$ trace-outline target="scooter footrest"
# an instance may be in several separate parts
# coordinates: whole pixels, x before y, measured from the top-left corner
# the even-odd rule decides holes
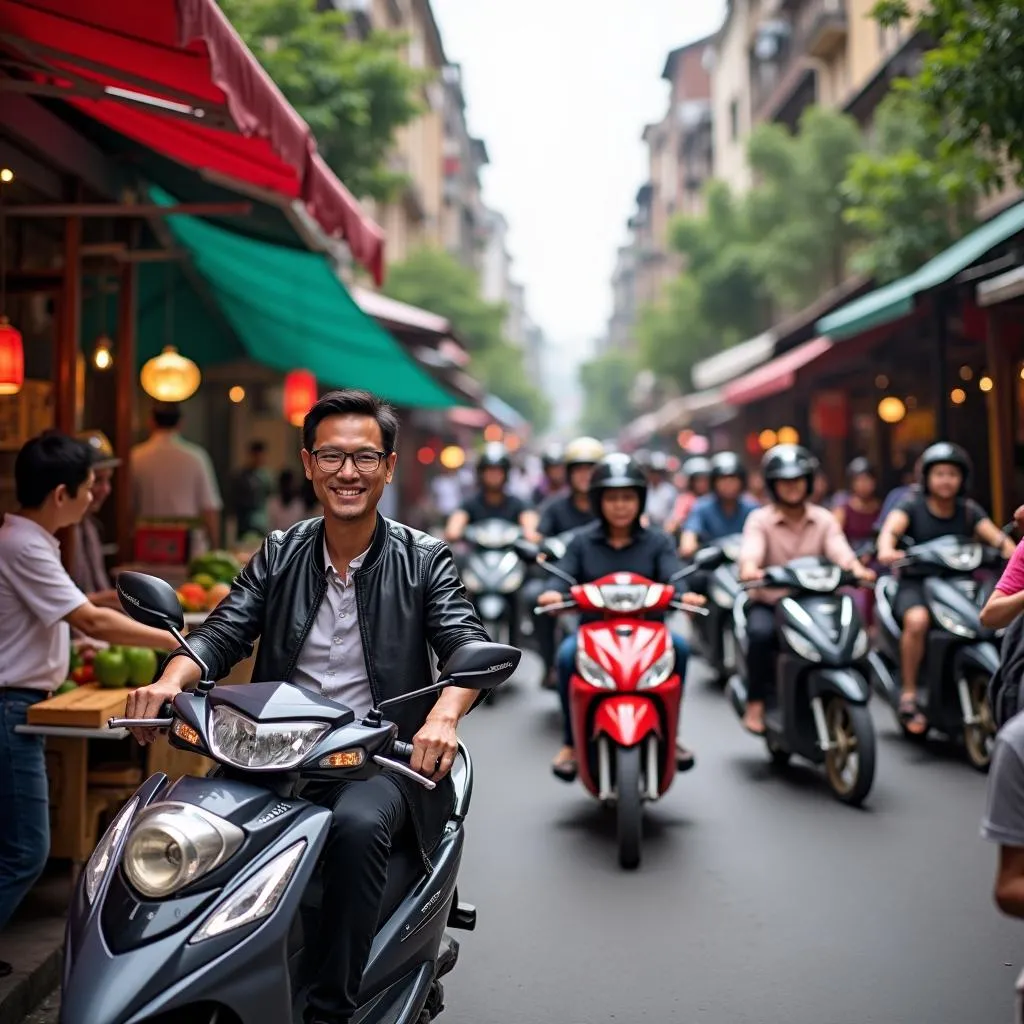
[[[454,928],[471,931],[475,930],[477,919],[477,910],[473,905],[461,902],[451,908],[448,921],[448,925]]]
[[[452,936],[445,934],[442,939],[437,960],[436,978],[440,978],[451,972],[457,964],[460,948],[458,941]]]

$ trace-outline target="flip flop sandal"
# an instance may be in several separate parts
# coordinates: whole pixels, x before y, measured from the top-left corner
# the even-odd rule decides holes
[[[743,727],[749,734],[762,738],[766,735],[766,730],[764,726],[759,729],[751,728],[745,721],[741,723]]]
[[[688,771],[695,767],[695,755],[690,751],[682,751],[676,748],[676,770],[681,773]]]
[[[928,731],[927,719],[920,711],[914,698],[901,698],[898,710],[898,717],[901,724],[912,736],[922,736]]]
[[[551,768],[552,772],[556,777],[565,782],[573,782],[577,778],[578,772],[578,766],[575,759],[569,759],[552,763]]]

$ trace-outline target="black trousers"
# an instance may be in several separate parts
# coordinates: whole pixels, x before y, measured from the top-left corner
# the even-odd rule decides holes
[[[321,918],[317,946],[322,960],[308,998],[307,1019],[339,1024],[349,1021],[358,1005],[358,992],[376,930],[384,898],[390,852],[407,822],[407,807],[395,781],[382,773],[368,780],[350,783],[339,789],[336,785],[306,787],[302,796],[333,811],[333,821],[322,857],[324,887]]]
[[[746,610],[748,648],[747,655],[748,681],[748,701],[764,701],[774,683],[775,665],[775,655],[777,647],[774,606],[758,603],[749,603]]]
[[[538,653],[542,659],[547,670],[554,666],[555,658],[556,616],[549,614],[534,615],[533,610],[536,606],[538,597],[546,591],[554,589],[554,578],[546,574],[542,579],[528,579],[519,592],[519,598],[522,603],[523,613],[533,616],[534,636]]]

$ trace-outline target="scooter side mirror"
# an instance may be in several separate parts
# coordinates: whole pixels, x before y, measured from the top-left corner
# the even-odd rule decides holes
[[[116,591],[121,604],[128,616],[140,623],[157,629],[180,632],[184,625],[183,609],[173,588],[166,581],[150,575],[131,571],[124,571],[117,576]]]
[[[541,546],[522,538],[515,540],[514,548],[517,553],[523,560],[534,564],[538,559],[542,552]]]
[[[719,567],[723,563],[725,558],[723,550],[717,547],[706,547],[697,551],[693,558],[693,564],[699,570],[712,570]]]
[[[473,643],[462,646],[451,655],[442,672],[440,683],[474,689],[488,689],[498,686],[509,678],[517,668],[521,659],[521,650],[507,645],[491,643]]]

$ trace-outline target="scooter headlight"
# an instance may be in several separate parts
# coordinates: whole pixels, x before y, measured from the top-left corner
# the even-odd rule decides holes
[[[781,631],[786,642],[796,655],[808,662],[820,662],[822,658],[821,652],[806,638],[790,626],[782,626]]]
[[[637,684],[637,689],[643,689],[654,688],[665,683],[672,674],[675,668],[675,653],[673,647],[670,648],[648,669],[643,674]]]
[[[525,567],[517,553],[513,551],[506,554],[499,565],[499,571],[509,573],[501,581],[498,588],[501,593],[507,594],[512,593],[521,587],[525,579]]]
[[[239,827],[228,821],[192,805],[167,802],[152,805],[140,815],[128,837],[122,862],[125,873],[132,886],[143,895],[150,898],[165,898],[214,869],[234,853],[242,843],[245,834]]]
[[[474,593],[480,593],[483,589],[483,585],[478,575],[472,569],[466,568],[461,569],[461,577],[463,584],[467,590]]]
[[[577,651],[577,669],[584,680],[592,686],[605,689],[615,689],[615,682],[611,675],[591,657],[582,650]]]
[[[132,799],[118,814],[106,831],[87,862],[84,872],[84,885],[87,901],[90,905],[94,902],[100,886],[113,861],[113,854],[119,839],[133,816],[138,803],[138,799]]]
[[[973,629],[963,623],[953,614],[945,609],[941,606],[935,605],[934,610],[935,616],[942,628],[959,637],[967,639],[974,639],[977,634]]]
[[[869,647],[869,638],[867,632],[861,629],[858,633],[852,649],[852,659],[859,660],[863,658],[867,655]]]
[[[306,841],[302,840],[281,853],[241,886],[222,901],[189,940],[189,944],[195,944],[258,921],[273,913],[285,892],[306,847]]]
[[[235,766],[251,770],[288,770],[298,765],[329,729],[328,724],[309,721],[289,721],[274,723],[256,722],[226,705],[220,705],[213,708],[211,715],[210,744],[213,755],[218,759]]]

